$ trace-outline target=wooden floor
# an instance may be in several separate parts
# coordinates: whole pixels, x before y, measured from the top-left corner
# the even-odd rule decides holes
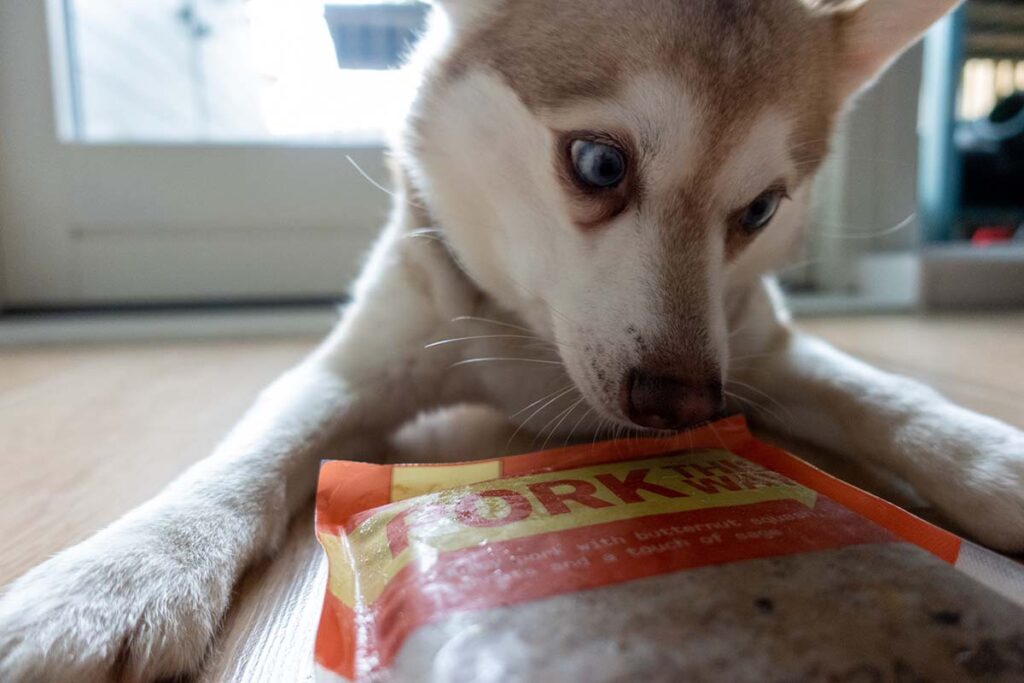
[[[287,340],[0,349],[0,586],[58,550],[79,541],[154,494],[187,465],[206,455],[263,385],[299,359],[316,340],[303,338]],[[1024,313],[937,317],[861,317],[802,321],[802,327],[875,364],[926,380],[957,401],[1024,428]],[[285,681],[309,678],[312,635],[318,612],[317,596],[323,587],[319,554],[308,517],[296,521],[286,552],[273,565],[257,568],[247,579],[204,680]]]

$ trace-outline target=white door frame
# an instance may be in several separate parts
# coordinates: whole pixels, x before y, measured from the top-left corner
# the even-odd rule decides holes
[[[11,309],[143,303],[322,298],[342,295],[386,213],[389,197],[366,181],[346,158],[350,156],[371,177],[387,181],[382,147],[323,147],[269,144],[192,145],[85,144],[74,141],[63,0],[0,2],[0,277],[5,305]]]

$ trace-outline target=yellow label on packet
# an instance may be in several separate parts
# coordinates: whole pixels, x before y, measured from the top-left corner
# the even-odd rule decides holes
[[[343,539],[333,538],[328,541],[341,554],[355,558],[359,582],[352,586],[354,572],[341,568],[332,573],[332,591],[344,604],[373,603],[397,573],[415,557],[420,561],[434,553],[451,552],[475,546],[636,518],[711,508],[739,506],[790,499],[812,509],[818,494],[778,474],[725,451],[701,451],[636,461],[608,464],[473,484],[388,506],[386,510],[367,513]],[[401,495],[415,495],[417,485],[430,492],[436,485],[428,468],[416,471],[420,477],[402,477]],[[485,477],[489,470],[480,467],[475,472]]]

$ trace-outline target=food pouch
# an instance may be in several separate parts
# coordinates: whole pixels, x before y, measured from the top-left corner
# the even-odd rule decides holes
[[[471,463],[427,466],[324,462],[318,487],[316,529],[329,561],[329,577],[316,646],[317,675],[324,681],[468,682],[862,680],[1024,680],[1024,571],[1019,564],[984,550],[753,438],[742,418],[733,418],[668,438],[612,442]]]

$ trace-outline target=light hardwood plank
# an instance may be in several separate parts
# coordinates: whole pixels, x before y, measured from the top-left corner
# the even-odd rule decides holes
[[[239,418],[260,388],[300,358],[314,344],[313,339],[278,342],[251,342],[63,348],[0,352],[0,585],[62,548],[79,541],[152,496],[190,464],[208,454],[232,423]]]
[[[807,320],[799,322],[802,328],[824,338],[839,348],[885,369],[917,378],[933,386],[955,401],[1024,429],[1024,313],[1014,312],[999,314],[965,314],[934,316],[880,316]]]
[[[0,351],[0,584],[4,584],[58,550],[79,541],[154,494],[189,464],[206,455],[264,385],[311,349],[316,339],[299,338],[287,340],[73,347]],[[833,318],[801,321],[802,327],[871,362],[928,381],[957,401],[1024,428],[1024,312],[1001,315]],[[201,681],[304,681],[312,678],[311,648],[323,587],[323,562],[312,532],[311,515],[295,520],[281,555],[273,562],[253,569],[244,582]]]

